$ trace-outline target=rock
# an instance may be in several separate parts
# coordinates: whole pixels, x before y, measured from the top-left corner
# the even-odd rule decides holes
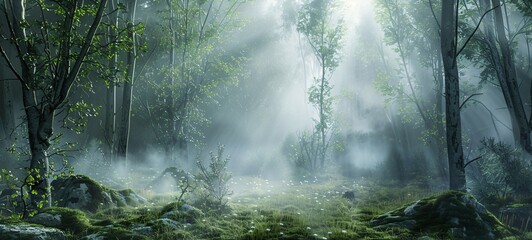
[[[355,192],[352,190],[348,191],[345,191],[342,196],[344,198],[348,200],[353,201],[355,200]]]
[[[27,222],[34,223],[49,227],[57,227],[61,225],[62,223],[61,219],[61,215],[59,214],[41,213],[39,213],[34,216],[28,220],[29,221]]]
[[[427,236],[424,236],[417,238],[417,240],[436,240],[434,238]]]
[[[143,240],[154,239],[132,232],[132,231],[120,228],[105,228],[100,231],[96,233],[85,236],[79,240],[113,240],[117,239],[138,240]]]
[[[134,191],[130,189],[126,189],[124,190],[118,191],[118,192],[123,199],[123,200],[126,204],[131,206],[135,206],[146,203],[147,201],[146,199],[139,195],[134,192]]]
[[[154,220],[148,223],[151,227],[159,231],[168,231],[179,230],[181,226],[181,224],[176,221],[166,218],[162,218],[160,219]]]
[[[129,205],[135,206],[140,203],[144,203],[145,199],[136,194],[131,190],[125,190],[118,192],[108,188],[100,184],[94,180],[86,176],[80,175],[71,176],[60,178],[52,182],[53,189],[52,194],[53,200],[58,202],[58,207],[63,207],[77,209],[90,212],[95,212],[100,209],[117,207]]]
[[[51,239],[56,240],[65,240],[66,238],[62,231],[54,228],[41,227],[33,226],[28,224],[8,225],[0,224],[0,240],[12,240],[16,239],[35,240],[47,240]]]
[[[164,207],[162,211],[161,212],[161,218],[165,218],[187,223],[193,223],[195,222],[197,218],[199,218],[204,215],[202,211],[188,204],[175,203],[171,203]]]
[[[405,228],[417,232],[440,234],[446,235],[450,238],[467,239],[497,239],[512,235],[511,231],[497,220],[486,208],[470,195],[465,193],[450,191],[437,196],[422,199],[395,210],[376,217],[370,223],[376,228]]]
[[[38,224],[48,227],[52,227],[57,228],[63,231],[73,233],[82,233],[87,231],[91,226],[87,217],[84,212],[74,209],[63,208],[57,207],[52,207],[41,210],[43,211],[38,213],[27,221]]]
[[[379,229],[394,228],[403,228],[412,229],[416,225],[416,221],[414,220],[404,220],[406,221],[393,222],[382,225],[379,225],[375,227],[375,229]]]
[[[105,236],[101,233],[96,233],[94,234],[88,235],[80,239],[81,240],[105,240]]]
[[[134,233],[142,235],[152,235],[154,231],[153,231],[152,227],[146,226],[142,227],[133,228],[131,231]]]

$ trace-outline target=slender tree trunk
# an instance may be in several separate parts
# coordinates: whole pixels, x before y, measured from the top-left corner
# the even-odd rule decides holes
[[[444,121],[445,111],[443,104],[444,100],[444,71],[442,63],[441,55],[441,51],[436,46],[438,45],[434,45],[437,49],[437,57],[435,67],[435,75],[436,87],[435,91],[436,95],[436,124],[437,124],[436,128],[435,145],[435,154],[437,154],[436,161],[437,161],[436,166],[438,168],[438,172],[439,176],[442,181],[448,181],[448,168],[447,164],[445,160],[445,150],[443,146],[445,135]]]
[[[320,167],[324,168],[326,158],[327,150],[326,135],[326,131],[328,127],[326,118],[324,110],[325,106],[325,97],[326,69],[325,60],[322,56],[321,65],[322,63],[322,70],[321,68],[322,73],[320,86],[319,107],[320,140],[317,141],[322,143],[317,145],[320,152],[319,156],[320,162]]]
[[[15,124],[14,103],[13,92],[15,91],[13,82],[2,80],[0,80],[0,116],[2,123],[2,127],[5,134],[6,139],[4,139],[9,141],[14,133],[15,128]],[[0,79],[5,79],[5,74],[1,74]]]
[[[171,124],[170,129],[170,145],[169,150],[167,154],[170,158],[171,164],[175,166],[177,163],[177,159],[176,146],[178,142],[178,134],[176,114],[175,93],[175,77],[172,70],[172,74],[170,74],[170,83],[168,104],[169,106],[168,113]],[[170,60],[169,62],[171,70],[175,68],[176,60],[176,32],[174,28],[174,22],[175,18],[172,0],[167,0],[167,4],[170,11],[169,28],[171,36]]]
[[[113,56],[109,61],[109,67],[110,71],[109,84],[107,87],[106,94],[105,123],[104,129],[105,133],[104,156],[107,160],[108,164],[114,162],[116,151],[116,112],[117,76],[117,70],[116,68],[118,60],[118,50],[115,46],[111,48]],[[110,21],[110,26],[108,30],[109,34],[108,41],[110,43],[117,40],[115,28],[118,28],[118,18],[119,12],[117,8],[117,0],[112,0],[109,4],[108,8],[110,12],[116,11],[113,15]]]
[[[188,64],[187,56],[189,53],[189,39],[190,23],[191,19],[189,6],[190,2],[189,0],[183,0],[184,10],[184,19],[182,20],[184,33],[181,40],[183,48],[181,55],[181,81],[185,82],[186,87],[183,91],[182,101],[184,101],[179,104],[182,106],[180,116],[175,117],[180,119],[178,124],[174,122],[176,129],[178,133],[175,137],[177,137],[177,141],[175,141],[171,144],[177,144],[177,156],[182,158],[184,162],[188,162],[188,149],[187,130],[186,128],[188,120],[188,106],[190,98],[189,94],[193,86],[190,82],[190,74],[187,74],[187,70]]]
[[[33,181],[28,181],[31,195],[30,196],[30,206],[35,208],[40,205],[38,202],[45,201],[43,206],[51,207],[52,201],[50,182],[50,175],[49,160],[47,155],[47,151],[50,146],[49,138],[51,138],[53,131],[53,124],[55,109],[49,105],[40,110],[32,98],[34,94],[27,90],[23,90],[23,100],[27,118],[29,142],[30,146],[31,158],[29,174],[33,179]],[[25,74],[27,78],[30,75]]]
[[[446,127],[447,145],[449,168],[449,181],[451,190],[466,191],[466,182],[464,164],[464,157],[462,144],[461,127],[460,107],[459,84],[459,77],[457,63],[457,42],[456,33],[458,16],[456,11],[458,2],[457,0],[447,0],[442,2],[441,33],[441,46],[442,56],[445,74],[446,118]]]
[[[506,34],[500,2],[499,0],[492,0],[493,7],[499,6],[494,9],[494,14],[495,28],[501,53],[501,63],[504,77],[508,87],[510,100],[514,108],[515,122],[516,120],[518,126],[517,137],[519,146],[528,152],[532,152],[532,148],[529,135],[530,131],[526,115],[520,94],[514,62],[512,56],[511,49]]]
[[[5,158],[9,159],[9,155],[5,153],[6,147],[12,143],[15,127],[14,97],[15,87],[15,77],[7,73],[10,71],[4,59],[0,57],[0,129],[0,151],[0,155],[6,156]],[[6,21],[2,20],[0,23],[0,33],[4,36],[9,36],[8,27]],[[8,47],[5,51],[8,56],[13,59],[17,57],[12,47]],[[0,39],[0,44],[4,44],[7,45],[7,41]]]
[[[127,62],[128,66],[127,73],[127,78],[124,84],[121,117],[121,123],[120,128],[118,134],[118,139],[117,156],[123,159],[127,167],[127,156],[129,140],[130,130],[131,109],[132,105],[133,86],[135,78],[136,54],[136,34],[133,28],[134,28],[135,14],[137,2],[136,0],[131,0],[127,2],[127,9],[128,19],[127,25],[130,36],[132,40],[132,46],[131,50],[127,53]]]

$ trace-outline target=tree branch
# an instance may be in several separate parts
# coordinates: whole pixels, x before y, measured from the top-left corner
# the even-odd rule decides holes
[[[441,29],[441,27],[439,22],[434,11],[433,7],[432,0],[429,0],[429,6],[434,19],[438,27],[438,29],[442,30]]]
[[[85,41],[70,73],[62,86],[58,86],[61,88],[59,94],[55,100],[54,105],[58,106],[62,102],[65,100],[68,95],[68,93],[79,72],[84,59],[86,56],[98,27],[100,23],[106,6],[107,0],[101,0],[99,7],[94,20],[85,38]]]
[[[0,44],[0,51],[3,57],[7,63],[8,66],[14,75],[16,76],[17,80],[19,80],[25,88],[29,89],[29,88],[25,81],[22,77],[17,71],[10,60],[2,46]]]
[[[482,15],[473,32],[467,39],[463,46],[462,46],[458,52],[457,52],[455,57],[458,57],[460,54],[464,49],[475,34],[476,32],[479,28],[482,21],[486,15],[497,8],[501,6],[502,5],[499,5],[492,8],[487,11]]]
[[[473,97],[476,96],[483,95],[483,93],[476,93],[474,94],[473,94],[466,98],[462,103],[459,108],[461,110],[464,105]]]
[[[479,156],[469,161],[465,164],[463,168],[465,169],[468,165],[482,158],[484,156]]]

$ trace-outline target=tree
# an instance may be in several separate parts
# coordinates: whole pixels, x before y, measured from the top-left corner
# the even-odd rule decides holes
[[[104,127],[104,156],[109,163],[113,162],[116,156],[116,134],[117,96],[117,89],[119,72],[118,71],[118,48],[115,44],[110,49],[109,70],[109,75],[108,80],[106,83],[106,101]],[[110,44],[117,41],[118,39],[117,29],[119,28],[119,17],[120,11],[117,0],[111,0],[108,5],[109,13],[114,13],[109,16],[108,34],[107,43]]]
[[[0,60],[0,153],[4,152],[7,146],[11,144],[15,128],[14,94],[13,94],[16,88],[15,82],[13,78],[9,73],[10,71],[7,64],[2,57]],[[9,33],[6,26],[5,21],[0,21],[0,36],[7,36]],[[13,51],[9,51],[12,49],[6,49],[6,55],[13,56]],[[7,44],[7,42],[0,38],[0,44]]]
[[[11,144],[13,135],[15,130],[15,120],[14,103],[14,99],[13,92],[15,91],[15,87],[14,83],[9,80],[7,74],[4,74],[10,70],[6,69],[7,71],[0,72],[0,153],[6,150],[7,145]]]
[[[464,156],[462,144],[460,105],[460,97],[459,78],[457,60],[459,53],[457,42],[458,37],[457,33],[458,19],[458,0],[442,1],[441,18],[441,52],[444,66],[445,86],[446,128],[448,164],[449,164],[449,186],[451,190],[466,191],[466,182],[464,164]]]
[[[446,179],[445,151],[443,147],[445,139],[445,134],[443,116],[443,69],[439,45],[439,21],[434,14],[427,22],[427,17],[434,13],[434,7],[431,1],[395,1],[382,0],[377,2],[378,10],[378,20],[384,29],[385,37],[384,41],[388,45],[394,46],[394,50],[399,56],[400,66],[393,74],[388,70],[378,75],[376,81],[378,90],[388,98],[386,101],[393,102],[398,106],[403,122],[403,128],[405,124],[413,122],[414,128],[420,128],[421,132],[418,137],[427,145],[432,153],[438,176],[442,180]],[[424,76],[425,69],[421,69],[417,66],[427,67],[433,78],[433,84],[429,86],[429,82],[415,76]],[[407,142],[407,140],[398,139],[398,141]],[[427,87],[431,87],[431,91],[428,91]],[[416,114],[420,118],[413,118]],[[408,148],[408,152],[415,152]],[[395,80],[394,84],[389,82]]]
[[[68,99],[71,88],[81,73],[86,73],[82,67],[90,55],[98,52],[90,51],[104,12],[108,0],[101,0],[94,4],[89,4],[83,1],[74,0],[58,2],[47,2],[39,1],[32,3],[31,9],[24,1],[4,1],[3,7],[10,34],[9,39],[17,53],[17,59],[11,59],[6,53],[4,45],[0,45],[0,52],[21,85],[22,94],[28,132],[28,138],[31,156],[29,171],[26,183],[30,190],[31,196],[30,207],[35,209],[43,205],[51,206],[50,173],[49,158],[47,151],[51,145],[51,140],[54,134],[53,127],[56,111],[64,106]],[[92,23],[84,30],[85,25],[81,20],[82,16],[91,16]],[[38,21],[31,21],[26,18],[31,12],[32,16],[43,16]],[[48,19],[57,19],[55,25]]]
[[[133,92],[133,87],[135,79],[135,73],[137,53],[135,24],[135,19],[137,0],[130,0],[132,1],[127,1],[126,6],[127,18],[126,23],[128,31],[128,36],[131,40],[132,44],[128,50],[127,55],[127,68],[126,79],[124,83],[120,123],[117,135],[117,156],[123,159],[127,166],[127,156],[129,140],[131,115]]]
[[[300,143],[305,150],[301,153],[307,153],[303,157],[309,160],[314,170],[319,166],[323,167],[325,162],[332,128],[332,107],[333,99],[331,93],[332,87],[330,83],[330,79],[338,66],[340,61],[340,56],[341,42],[343,34],[343,26],[341,18],[335,22],[333,18],[332,11],[334,7],[334,1],[320,0],[310,0],[305,3],[300,12],[298,20],[297,30],[305,36],[320,66],[320,76],[314,78],[314,82],[309,91],[308,99],[318,112],[318,116],[315,120],[315,127],[314,132],[306,137],[304,135],[300,137],[311,139],[301,139]]]
[[[164,64],[155,64],[148,69],[144,75],[140,76],[144,81],[146,94],[141,97],[141,104],[145,111],[145,115],[155,134],[157,143],[163,147],[169,163],[173,165],[177,164],[179,159],[188,160],[188,143],[198,143],[203,137],[201,129],[209,121],[201,107],[207,104],[217,102],[216,97],[220,86],[237,82],[244,59],[239,53],[226,53],[222,47],[228,38],[226,35],[234,31],[237,23],[236,18],[236,13],[243,1],[228,1],[212,0],[208,1],[168,0],[160,12],[166,21],[157,28],[147,29],[155,32],[150,35],[157,37],[155,48],[160,49]]]
[[[504,25],[502,6],[499,1],[486,0],[472,1],[480,17],[476,17],[476,14],[470,14],[477,21],[482,20],[482,26],[480,33],[472,38],[472,48],[468,50],[464,51],[466,57],[481,67],[481,71],[482,82],[491,83],[501,89],[511,121],[511,127],[516,145],[526,151],[531,152],[532,148],[530,141],[530,133],[531,129],[526,114],[525,106],[520,89],[516,66],[517,61],[514,60],[514,53],[518,51],[512,48],[512,39],[515,39],[518,35],[526,32],[527,24],[528,21],[525,15],[521,16],[524,24],[516,29],[514,34],[507,21],[508,27]]]

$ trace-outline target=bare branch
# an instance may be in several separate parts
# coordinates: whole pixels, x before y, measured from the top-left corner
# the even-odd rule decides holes
[[[476,32],[479,28],[482,22],[482,21],[486,15],[497,8],[501,6],[502,5],[498,5],[494,7],[485,12],[481,17],[474,30],[472,34],[469,36],[464,44],[456,54],[455,57],[458,57],[460,54],[464,49],[475,34]]]
[[[25,88],[29,89],[28,85],[27,85],[25,80],[22,77],[17,71],[10,60],[2,46],[0,44],[0,51],[3,57],[7,63],[8,66],[12,72],[16,77],[25,87]]]
[[[434,19],[438,27],[438,29],[441,29],[440,23],[439,22],[434,11],[433,7],[432,0],[429,0],[429,6]]]
[[[468,165],[482,158],[484,156],[479,156],[469,161],[465,164],[463,168],[465,169]]]
[[[476,96],[483,95],[483,93],[476,93],[474,94],[473,94],[467,97],[462,103],[459,108],[461,110],[464,105],[472,98]]]

